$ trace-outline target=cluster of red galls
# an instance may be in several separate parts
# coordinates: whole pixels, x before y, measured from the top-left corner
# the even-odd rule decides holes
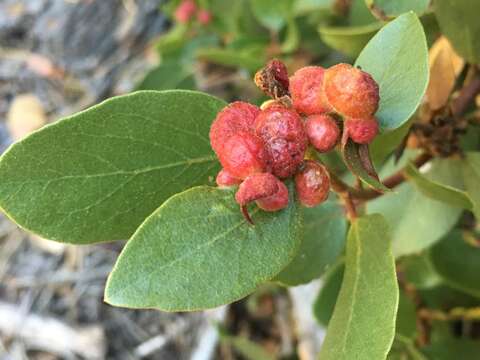
[[[211,22],[212,18],[211,12],[206,9],[197,8],[197,6],[194,0],[182,0],[181,2],[174,12],[174,16],[177,22],[182,23],[186,23],[191,22],[195,15],[198,22],[203,25],[207,25]]]
[[[289,78],[285,67],[281,62],[274,60],[267,67],[272,75],[266,88],[272,87],[269,93],[277,93],[288,94],[265,103],[261,108],[245,102],[234,102],[219,112],[211,127],[210,134],[211,145],[223,167],[216,179],[218,186],[222,187],[240,185],[235,197],[247,219],[251,221],[246,208],[247,203],[255,201],[258,207],[266,211],[276,211],[287,207],[289,199],[288,190],[282,180],[294,177],[297,196],[301,204],[308,207],[315,207],[327,199],[330,187],[330,180],[328,171],[320,162],[304,158],[309,144],[322,154],[333,150],[340,141],[345,142],[349,139],[360,144],[369,144],[378,133],[378,123],[374,115],[378,108],[379,100],[379,87],[369,74],[348,64],[339,64],[327,69],[317,66],[304,67]],[[284,87],[279,91],[275,91],[275,86]]]

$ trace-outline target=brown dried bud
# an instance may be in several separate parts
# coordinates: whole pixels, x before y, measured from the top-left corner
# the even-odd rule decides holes
[[[254,81],[258,88],[266,94],[274,99],[278,99],[285,96],[289,96],[289,81],[287,69],[284,63],[279,60],[274,59],[269,62],[265,67],[261,69],[255,74]]]

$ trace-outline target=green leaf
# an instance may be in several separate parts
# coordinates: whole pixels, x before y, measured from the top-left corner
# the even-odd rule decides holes
[[[383,20],[387,20],[398,16],[406,12],[412,11],[416,13],[417,15],[421,15],[427,11],[430,4],[431,0],[365,0],[365,2],[372,12],[376,17]]]
[[[250,5],[254,15],[261,24],[271,30],[276,32],[280,31],[287,21],[289,17],[292,12],[292,0],[250,0]]]
[[[339,295],[343,279],[345,267],[343,262],[331,268],[323,279],[324,283],[317,297],[313,306],[313,312],[316,319],[321,325],[327,326],[332,316],[338,296]]]
[[[344,247],[345,242],[347,225],[343,209],[334,198],[314,208],[303,208],[304,223],[305,221],[303,240],[300,248],[294,260],[277,276],[275,280],[287,286],[293,286],[310,282],[312,280],[321,276],[337,259]]]
[[[395,188],[392,192],[367,203],[368,212],[377,212],[382,214],[391,226],[393,242],[392,246],[394,255],[397,257],[419,252],[433,244],[450,231],[457,221],[462,210],[429,198],[424,195],[407,182]],[[451,185],[439,170],[441,162],[437,162],[428,173],[430,179],[442,182]],[[382,169],[381,174],[391,174],[395,169],[392,160]],[[407,154],[403,157],[408,158]]]
[[[397,310],[399,294],[395,270],[395,263],[390,248],[390,237],[386,221],[379,215],[371,215],[359,218],[352,223],[347,242],[346,263],[345,273],[342,285],[332,318],[329,323],[325,340],[321,350],[319,358],[323,360],[329,360],[356,359],[361,360],[382,359],[386,358],[393,341],[395,333],[395,321]]]
[[[413,339],[417,336],[416,318],[416,306],[414,302],[406,295],[404,291],[401,291],[400,293],[398,309],[396,324],[396,333],[407,338]]]
[[[265,65],[265,59],[264,55],[260,55],[255,53],[252,54],[243,52],[233,49],[211,48],[206,48],[204,49],[200,49],[197,53],[198,58],[202,60],[206,60],[216,64],[218,64],[230,67],[237,67],[244,68],[248,70],[253,72],[259,69]]]
[[[353,58],[357,57],[370,40],[378,31],[382,27],[382,23],[378,22],[366,25],[345,27],[337,26],[321,26],[319,29],[320,36],[323,41],[332,48],[344,54]]]
[[[443,339],[430,345],[423,349],[423,350],[430,360],[453,360],[457,359],[466,360],[478,360],[480,352],[480,342],[466,339]]]
[[[395,339],[390,352],[387,357],[387,360],[427,360],[425,356],[416,348],[413,340],[409,338],[405,337],[400,334],[396,334]]]
[[[414,184],[416,188],[429,198],[448,204],[452,206],[470,210],[473,208],[473,204],[469,197],[465,192],[458,189],[432,180],[423,175],[411,162],[406,168],[404,173],[408,180]],[[458,176],[458,174],[451,173],[455,176]]]
[[[359,177],[362,181],[374,189],[380,192],[390,192],[390,189],[381,183],[370,159],[369,150],[368,145],[360,145],[355,143],[349,138],[343,147],[342,145],[342,154],[345,163],[352,173]]]
[[[465,160],[462,164],[464,186],[465,186],[467,194],[469,195],[474,205],[473,211],[477,219],[480,219],[480,189],[479,185],[480,181],[480,152],[469,152],[465,154]]]
[[[207,187],[197,187],[176,195],[167,201],[142,224],[123,250],[107,283],[105,299],[109,303],[116,306],[139,308],[154,308],[166,311],[188,311],[210,308],[229,303],[239,299],[254,291],[258,285],[270,280],[280,272],[294,257],[301,241],[302,217],[296,202],[292,196],[294,192],[290,185],[290,207],[279,212],[271,213],[256,209],[251,211],[255,225],[249,225],[242,216],[234,198],[235,189],[225,190]]]
[[[181,24],[177,23],[166,33],[159,37],[155,45],[157,51],[162,57],[173,52],[177,51],[184,46],[187,41],[187,36],[188,26],[185,24]]]
[[[379,85],[380,89],[380,107],[376,114],[378,118],[382,131],[388,131],[398,128],[410,118],[419,105],[426,90],[428,82],[428,53],[425,35],[422,25],[415,14],[410,12],[400,16],[382,28],[370,41],[359,56],[355,64],[372,75]]]
[[[191,90],[195,89],[195,80],[193,76],[178,63],[169,63],[157,66],[148,72],[145,77],[137,87],[138,90],[157,90],[180,89],[184,89]]]
[[[474,247],[466,242],[461,232],[458,230],[453,232],[432,248],[430,254],[432,263],[437,272],[444,281],[452,287],[465,292],[473,296],[480,297],[480,284],[478,276],[480,269],[480,247]]]
[[[48,239],[74,243],[89,243],[128,238],[150,213],[172,195],[195,185],[207,184],[218,169],[217,160],[210,147],[208,138],[209,128],[218,111],[227,104],[223,101],[202,93],[176,90],[163,92],[145,91],[114,98],[46,127],[14,145],[2,156],[0,164],[0,205],[7,215],[21,226]]]
[[[425,252],[426,253],[414,254],[402,258],[400,265],[407,281],[418,289],[425,289],[432,288],[439,285],[442,281],[433,267],[429,254]]]
[[[461,209],[455,208],[424,196],[423,194],[415,190],[411,185],[407,183],[396,188],[394,193],[384,195],[377,199],[368,203],[367,206],[369,212],[378,212],[385,216],[392,228],[393,244],[392,246],[394,255],[397,257],[419,252],[435,243],[455,225],[461,213]]]
[[[474,63],[480,63],[480,38],[478,35],[480,32],[480,23],[478,20],[478,15],[480,11],[480,2],[468,0],[435,0],[435,13],[442,32],[450,41],[455,49],[467,62]]]

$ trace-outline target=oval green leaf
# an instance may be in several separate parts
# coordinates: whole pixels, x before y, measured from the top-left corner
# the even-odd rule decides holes
[[[480,63],[480,38],[478,35],[480,32],[480,23],[478,20],[478,15],[480,12],[480,2],[469,0],[435,0],[435,13],[442,32],[451,42],[456,51],[468,62],[473,63]]]
[[[214,97],[196,92],[176,90],[163,92],[145,91],[114,98],[46,127],[14,145],[2,156],[0,164],[0,205],[7,215],[24,228],[52,240],[82,244],[128,238],[150,213],[172,195],[193,186],[209,183],[209,179],[218,171],[218,163],[208,141],[209,127],[216,114],[226,103]]]
[[[347,222],[342,208],[335,198],[331,198],[328,202],[322,204],[314,208],[303,208],[304,223],[304,231],[302,243],[298,252],[294,259],[275,279],[282,284],[289,286],[294,286],[307,283],[321,276],[327,269],[331,265],[335,262],[344,248],[346,237]]]
[[[370,41],[359,56],[355,64],[372,75],[379,85],[380,89],[380,105],[377,114],[382,131],[389,131],[397,128],[407,121],[416,110],[427,88],[429,74],[427,45],[424,30],[415,13],[411,12],[400,16],[382,28]]]
[[[465,192],[453,187],[430,179],[424,175],[411,163],[407,165],[404,173],[408,180],[415,185],[415,187],[425,195],[430,198],[450,205],[456,207],[469,210],[473,209],[473,204],[469,197]]]
[[[402,258],[399,265],[405,277],[406,281],[414,286],[418,289],[429,289],[441,284],[442,280],[438,275],[434,269],[428,252],[410,255]]]
[[[388,225],[381,215],[376,214],[359,218],[353,222],[348,236],[344,279],[334,311],[328,327],[326,337],[319,356],[323,360],[345,360],[356,359],[360,360],[385,359],[393,342],[395,331],[395,323],[399,297],[399,292],[395,270],[395,262],[390,247],[390,238]]]
[[[480,298],[480,284],[478,276],[480,272],[480,247],[476,247],[468,243],[464,238],[462,232],[457,230],[453,232],[432,248],[430,255],[432,263],[437,272],[444,281],[449,285],[454,288]]]
[[[411,183],[407,182],[395,188],[392,192],[367,203],[367,211],[380,213],[386,218],[391,227],[392,233],[392,244],[393,252],[396,257],[417,253],[430,246],[447,234],[457,222],[462,210],[444,203],[431,199],[415,189]],[[429,179],[449,185],[456,185],[451,180],[459,175],[454,173],[449,176],[443,173],[443,162],[437,162],[428,173]],[[391,174],[401,166],[394,166],[391,159],[382,170],[380,174]],[[408,158],[408,154],[404,154],[404,158]]]
[[[289,208],[272,214],[257,209],[250,210],[255,226],[247,224],[234,199],[234,191],[207,187],[197,187],[176,195],[167,201],[142,224],[123,250],[107,283],[105,298],[108,303],[117,306],[139,308],[154,308],[166,311],[189,311],[210,308],[229,303],[239,299],[254,291],[258,285],[270,280],[282,270],[295,256],[301,241],[302,217],[296,202],[291,197]]]

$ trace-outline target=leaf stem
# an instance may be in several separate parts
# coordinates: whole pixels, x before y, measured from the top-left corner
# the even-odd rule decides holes
[[[357,218],[357,212],[355,203],[352,197],[351,193],[347,192],[342,198],[343,198],[345,208],[348,219],[352,222]]]
[[[405,169],[401,169],[381,182],[390,189],[392,189],[401,184],[406,180],[404,173]],[[356,199],[363,200],[368,200],[375,199],[383,194],[371,189],[366,190],[358,191],[352,194]],[[419,168],[431,160],[434,157],[428,153],[423,153],[413,160],[413,165],[417,168]]]
[[[339,195],[343,202],[345,207],[345,211],[348,218],[351,222],[357,218],[357,213],[356,206],[354,200],[352,196],[352,191],[355,190],[348,185],[340,179],[337,175],[330,171],[329,170],[331,185],[332,189]]]

